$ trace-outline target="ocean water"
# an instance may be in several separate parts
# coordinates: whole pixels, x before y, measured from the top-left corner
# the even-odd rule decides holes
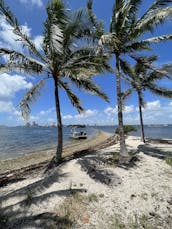
[[[19,127],[0,127],[0,159],[4,159],[13,158],[17,157],[23,154],[45,151],[46,150],[53,149],[55,150],[57,143],[57,128],[49,127],[39,127],[35,128]],[[172,139],[172,126],[145,126],[145,133],[146,137],[151,138],[159,138]],[[102,130],[110,133],[114,133],[116,126],[95,126],[93,127],[86,127],[86,132],[88,133],[88,137],[91,138],[98,130]],[[63,130],[64,138],[64,145],[74,144],[77,140],[70,140],[70,133],[71,129],[65,126]],[[140,127],[136,127],[138,128],[137,132],[131,132],[129,135],[140,136]]]
[[[14,158],[24,154],[45,151],[45,150],[54,149],[55,151],[57,144],[57,128],[51,127],[0,127],[0,159],[2,160],[10,158]],[[63,135],[64,145],[67,145],[75,143],[78,140],[74,140],[70,139],[71,128],[67,127],[63,127]],[[89,138],[90,138],[98,131],[92,127],[88,127],[83,130],[87,132]]]

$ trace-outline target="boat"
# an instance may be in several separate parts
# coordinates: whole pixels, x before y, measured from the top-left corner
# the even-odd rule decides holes
[[[78,140],[83,139],[87,139],[87,134],[84,130],[83,132],[83,128],[87,127],[84,125],[70,125],[71,128],[72,126],[70,138]]]

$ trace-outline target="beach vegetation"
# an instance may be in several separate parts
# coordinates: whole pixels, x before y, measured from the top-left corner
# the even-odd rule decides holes
[[[0,14],[3,15],[6,20],[11,27],[14,34],[19,37],[18,41],[20,41],[27,52],[22,53],[5,48],[0,47],[0,52],[1,56],[6,56],[6,62],[1,67],[7,71],[19,71],[31,74],[35,74],[40,76],[40,80],[37,80],[37,82],[24,96],[19,105],[22,112],[22,116],[27,120],[31,111],[30,106],[39,96],[44,85],[48,80],[52,80],[54,87],[54,93],[56,112],[58,135],[58,141],[56,154],[51,163],[56,165],[61,161],[63,146],[63,135],[61,111],[61,107],[59,94],[61,90],[64,90],[68,97],[71,103],[79,112],[83,112],[84,109],[79,98],[72,90],[71,85],[75,85],[77,88],[82,89],[89,93],[99,96],[108,102],[108,98],[92,80],[92,76],[108,71],[112,71],[108,63],[109,58],[108,54],[103,55],[103,57],[97,54],[95,49],[96,41],[103,32],[101,23],[97,23],[95,28],[87,8],[72,11],[66,8],[63,0],[52,0],[48,2],[47,9],[47,17],[44,23],[43,43],[41,48],[39,51],[29,35],[24,32],[16,17],[6,5],[3,0],[0,0]]]
[[[124,128],[124,134],[126,135],[131,132],[136,132],[137,130],[136,126],[132,125],[125,125],[123,126]],[[120,131],[118,127],[117,129],[116,127],[115,134],[119,134]]]
[[[128,90],[122,92],[121,82],[122,84],[122,78],[121,69],[123,68],[126,61],[126,57],[135,61],[139,62],[140,60],[138,53],[140,51],[151,50],[151,44],[166,41],[172,39],[172,34],[162,35],[144,39],[143,36],[149,32],[153,33],[155,28],[160,25],[167,21],[171,15],[172,8],[169,0],[160,1],[156,1],[144,12],[142,16],[138,15],[141,5],[142,1],[138,0],[138,1],[133,0],[129,1],[120,0],[116,0],[113,7],[112,14],[111,22],[109,28],[109,32],[102,35],[99,41],[99,44],[97,52],[100,53],[105,50],[110,53],[114,56],[114,62],[116,74],[116,85],[117,101],[118,121],[120,140],[120,152],[121,158],[125,158],[129,156],[126,146],[125,142],[125,138],[123,122],[123,106],[124,100],[128,93]]]
[[[157,225],[156,220],[155,218],[154,223],[152,219],[150,219],[150,216],[144,215],[144,214],[140,216],[139,217],[136,213],[133,217],[128,218],[127,221],[123,222],[122,217],[119,215],[115,214],[110,217],[108,225],[108,228],[112,229],[116,228],[114,229],[139,229],[143,228],[148,229],[157,229],[158,227],[158,223]]]
[[[33,198],[34,197],[32,191],[29,189],[27,189],[26,193],[26,197],[25,201],[26,205],[31,205]]]
[[[89,202],[98,202],[98,196],[94,193],[90,194],[89,193],[88,198]]]
[[[168,157],[165,159],[165,160],[168,165],[172,166],[172,158]]]
[[[87,214],[86,214],[89,203],[94,202],[98,202],[98,196],[94,193],[87,195],[76,192],[65,198],[65,199],[60,206],[55,207],[55,208],[54,212],[60,217],[65,218],[69,221],[73,223],[73,226],[77,225],[79,222],[82,223],[87,223],[89,222],[89,218]]]

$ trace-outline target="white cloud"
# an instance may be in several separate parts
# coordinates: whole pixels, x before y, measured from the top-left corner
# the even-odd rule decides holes
[[[71,115],[64,115],[63,118],[64,120],[68,120],[73,119],[73,116]]]
[[[42,49],[43,37],[44,36],[39,35],[35,37],[33,41],[35,45],[38,50]]]
[[[125,106],[124,109],[124,113],[127,114],[132,113],[134,110],[134,105],[129,105],[131,106]]]
[[[20,0],[20,2],[26,4],[30,4],[31,3],[33,5],[37,5],[35,6],[42,7],[43,5],[43,4],[42,0]]]
[[[8,101],[0,101],[0,112],[5,112],[9,113],[13,112],[13,106],[12,102]]]
[[[159,110],[161,108],[161,104],[159,100],[155,100],[157,101],[148,102],[147,101],[145,110],[153,110],[151,111]]]
[[[104,113],[108,115],[109,116],[115,114],[117,114],[118,113],[117,106],[115,108],[109,107],[107,107],[104,111]],[[124,106],[123,111],[123,113],[128,114],[134,111],[134,106],[132,105],[128,106]]]
[[[94,116],[99,112],[96,110],[91,110],[89,109],[79,114],[75,115],[75,118],[78,119],[83,119]]]
[[[43,116],[53,113],[55,110],[55,108],[53,107],[46,110],[43,110],[39,112],[39,115]]]
[[[14,50],[22,52],[23,50],[22,44],[19,37],[15,34],[13,32],[13,28],[8,24],[4,18],[5,17],[0,16],[0,45],[6,48],[10,49],[14,49]],[[38,35],[34,37],[33,42],[38,50],[40,50],[43,42],[43,36],[39,35]],[[21,26],[23,33],[30,37],[31,37],[31,28],[29,28],[27,24]]]
[[[15,94],[15,93],[21,90],[28,89],[32,87],[32,83],[26,81],[25,77],[18,75],[10,75],[6,73],[4,73],[0,75],[0,101],[4,100],[8,100],[16,95]]]
[[[108,115],[117,114],[117,105],[115,108],[109,107],[107,107],[104,111],[104,113]]]
[[[170,102],[169,105],[172,106],[172,102]]]
[[[13,33],[13,29],[12,28],[6,21],[3,16],[0,16],[0,45],[6,48],[13,49],[21,51],[22,49],[21,42],[19,41],[19,37]],[[27,24],[21,26],[22,30],[26,35],[30,36],[31,34],[31,28],[28,27]]]

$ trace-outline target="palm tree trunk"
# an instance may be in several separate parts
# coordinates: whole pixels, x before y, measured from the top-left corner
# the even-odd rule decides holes
[[[123,124],[123,118],[122,107],[123,107],[121,95],[121,83],[120,74],[119,59],[119,55],[116,55],[116,85],[117,95],[118,111],[118,121],[120,140],[120,155],[124,157],[128,157],[128,154],[125,143],[124,129]]]
[[[55,160],[55,164],[57,164],[61,161],[62,157],[63,141],[63,136],[62,123],[60,107],[59,94],[57,78],[55,76],[54,78],[54,87],[55,85],[54,91],[55,99],[56,111],[57,119],[58,135],[58,143],[56,153]]]
[[[141,141],[145,143],[144,126],[143,123],[142,110],[141,101],[142,101],[140,93],[138,92],[139,107],[140,122],[141,134]]]

